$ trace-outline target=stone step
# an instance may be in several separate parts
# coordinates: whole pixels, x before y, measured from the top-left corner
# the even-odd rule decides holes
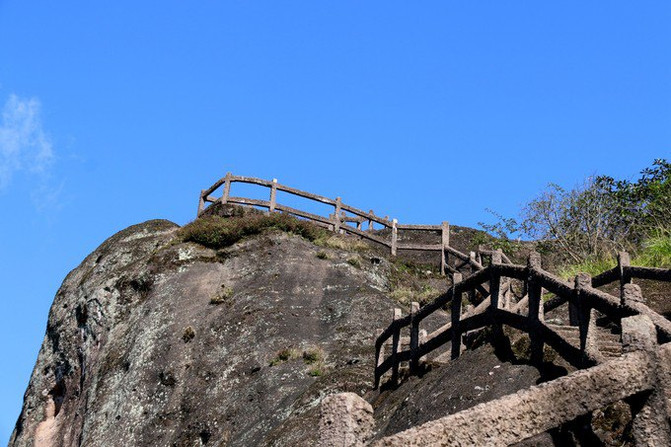
[[[605,356],[609,358],[622,356],[622,347],[619,335],[602,329],[597,329],[596,340],[599,351]],[[575,326],[563,325],[552,325],[551,323],[550,327],[569,343],[576,347],[580,347],[580,337],[579,328]]]

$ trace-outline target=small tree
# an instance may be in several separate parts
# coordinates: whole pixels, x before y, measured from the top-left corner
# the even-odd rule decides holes
[[[614,249],[622,249],[626,244],[627,229],[621,225],[619,205],[611,200],[610,195],[596,178],[590,178],[581,186],[568,191],[557,184],[551,184],[536,198],[531,201],[523,208],[520,229],[526,236],[537,240],[554,241],[576,262],[592,257],[600,257]]]
[[[516,232],[532,239],[557,243],[570,258],[577,263],[589,259],[600,259],[617,250],[635,250],[644,240],[662,233],[668,234],[671,229],[671,163],[660,159],[654,161],[652,167],[644,169],[636,182],[615,179],[608,176],[589,177],[581,186],[568,190],[552,183],[538,196],[523,207],[520,221],[495,214],[500,221],[495,224],[481,224],[485,230],[495,233],[498,237],[508,241],[508,234]]]

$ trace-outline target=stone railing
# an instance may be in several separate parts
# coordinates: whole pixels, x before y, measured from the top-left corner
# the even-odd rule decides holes
[[[333,394],[322,401],[322,417],[320,427],[320,445],[324,447],[337,445],[383,447],[418,446],[508,446],[555,428],[624,398],[631,404],[633,420],[631,432],[636,446],[671,446],[671,430],[669,424],[671,413],[671,343],[658,345],[658,329],[647,315],[636,315],[622,319],[623,355],[588,369],[576,371],[568,375],[415,427],[375,441],[373,410],[370,404],[354,393]]]
[[[451,343],[451,358],[459,357],[462,349],[462,334],[489,326],[495,331],[495,339],[504,340],[502,328],[506,325],[529,334],[531,342],[531,359],[533,363],[541,363],[544,345],[549,345],[564,359],[577,368],[589,367],[603,361],[596,339],[595,309],[617,323],[623,318],[635,315],[646,315],[655,325],[661,341],[671,341],[671,321],[658,314],[644,304],[639,285],[630,284],[632,278],[653,278],[671,282],[671,270],[634,267],[628,266],[626,253],[620,254],[618,267],[594,278],[586,274],[578,274],[572,285],[542,269],[540,257],[537,253],[531,253],[526,266],[502,263],[501,253],[493,252],[488,266],[463,279],[460,274],[454,274],[453,285],[447,292],[422,308],[412,302],[410,314],[402,318],[401,309],[394,309],[391,324],[379,334],[376,340],[376,361],[374,383],[378,387],[384,374],[391,371],[391,384],[398,383],[400,364],[408,362],[410,374],[416,373],[421,359],[446,344]],[[544,314],[568,302],[569,323],[579,328],[580,346],[576,347],[564,338],[553,325],[546,324]],[[430,315],[448,306],[451,310],[450,322],[429,334],[421,328],[422,321]],[[504,286],[510,286],[512,280],[521,283],[527,295],[517,303],[504,299]],[[476,291],[484,289],[489,297],[462,314],[465,293],[471,298]],[[617,298],[593,287],[617,280],[622,281],[622,295]],[[545,301],[544,293],[552,293],[554,297]]]
[[[209,203],[232,204],[263,208],[271,212],[283,212],[312,222],[335,232],[355,235],[374,242],[388,248],[393,257],[401,250],[414,251],[435,252],[441,254],[441,272],[474,272],[482,269],[480,254],[473,252],[466,254],[450,246],[450,224],[444,221],[441,225],[424,225],[400,224],[397,220],[378,216],[371,210],[367,212],[342,202],[340,196],[333,199],[279,184],[276,179],[270,181],[251,177],[235,176],[228,172],[227,175],[199,194],[198,217],[204,212]],[[277,199],[278,191],[333,207],[333,212],[327,216],[315,214],[279,203]],[[234,183],[254,184],[269,189],[268,200],[262,200],[235,196],[231,195],[231,188]],[[431,244],[421,243],[403,243],[405,232],[435,234],[436,242]],[[220,195],[214,195],[220,189]]]

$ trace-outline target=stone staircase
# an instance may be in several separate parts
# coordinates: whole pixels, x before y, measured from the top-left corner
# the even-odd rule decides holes
[[[622,353],[622,345],[620,335],[613,333],[606,329],[597,326],[596,335],[596,339],[598,348],[601,354],[607,358],[621,357]],[[563,337],[568,342],[576,348],[580,348],[580,339],[579,328],[576,326],[552,324],[548,324],[549,327]]]

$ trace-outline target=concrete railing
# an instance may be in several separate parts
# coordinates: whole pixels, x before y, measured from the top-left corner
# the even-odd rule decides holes
[[[422,308],[416,303],[412,303],[410,314],[402,318],[401,309],[394,309],[391,324],[379,334],[376,340],[376,361],[374,382],[377,389],[384,374],[391,371],[391,384],[398,383],[400,365],[408,361],[410,374],[417,373],[420,359],[451,342],[451,358],[459,357],[462,349],[462,337],[464,333],[489,326],[494,329],[496,339],[504,339],[502,327],[506,325],[527,333],[531,340],[531,360],[535,363],[542,363],[543,347],[548,344],[564,359],[577,368],[590,367],[604,360],[597,348],[594,310],[598,310],[615,322],[632,315],[645,315],[652,321],[658,332],[660,341],[671,341],[671,321],[658,314],[644,304],[638,285],[627,283],[623,285],[622,294],[619,299],[593,287],[593,279],[585,274],[578,274],[572,285],[542,269],[540,257],[537,253],[530,254],[527,265],[502,264],[501,253],[494,252],[489,266],[478,271],[466,279],[462,279],[460,274],[454,274],[453,285],[447,292]],[[579,327],[580,347],[575,347],[551,326],[545,323],[545,313],[568,301],[569,324]],[[422,321],[430,315],[448,305],[451,310],[451,321],[430,334],[420,328]],[[511,279],[523,283],[526,291],[525,306],[515,305],[502,299],[503,285],[510,284]],[[462,316],[463,294],[478,290],[488,284],[488,298]],[[671,272],[656,268],[656,278],[666,280]],[[543,302],[543,291],[554,294],[556,298]],[[402,331],[407,331],[410,335],[402,338]]]
[[[265,208],[270,212],[282,212],[307,220],[338,233],[345,233],[359,236],[388,248],[393,257],[401,250],[432,252],[441,253],[441,272],[477,271],[483,268],[478,259],[480,255],[475,253],[466,254],[450,246],[450,224],[444,221],[441,225],[428,225],[400,224],[397,219],[391,219],[387,216],[381,218],[371,210],[367,212],[342,202],[340,196],[333,199],[303,191],[278,183],[276,179],[266,180],[250,177],[236,176],[227,172],[226,176],[217,181],[209,188],[201,191],[199,195],[198,217],[205,211],[208,204],[221,203]],[[279,203],[277,199],[277,192],[282,192],[333,207],[333,212],[326,216],[315,214]],[[254,199],[230,195],[233,183],[251,184],[269,188],[268,200]],[[436,235],[436,242],[431,244],[407,243],[402,242],[404,232],[423,232]],[[376,224],[389,232],[378,231],[374,228]],[[215,194],[221,189],[220,195]]]
[[[352,393],[330,396],[322,402],[322,423],[320,427],[320,445],[348,445],[382,447],[415,446],[508,446],[540,434],[623,399],[631,404],[633,418],[631,432],[636,446],[671,446],[671,429],[669,425],[671,414],[671,343],[658,346],[655,326],[648,316],[638,315],[622,319],[622,332],[624,355],[599,365],[490,401],[442,418],[434,420],[373,442],[373,428],[372,407],[365,401]],[[346,402],[351,411],[341,411],[333,417],[338,402]],[[349,444],[336,444],[331,440],[348,439]]]

